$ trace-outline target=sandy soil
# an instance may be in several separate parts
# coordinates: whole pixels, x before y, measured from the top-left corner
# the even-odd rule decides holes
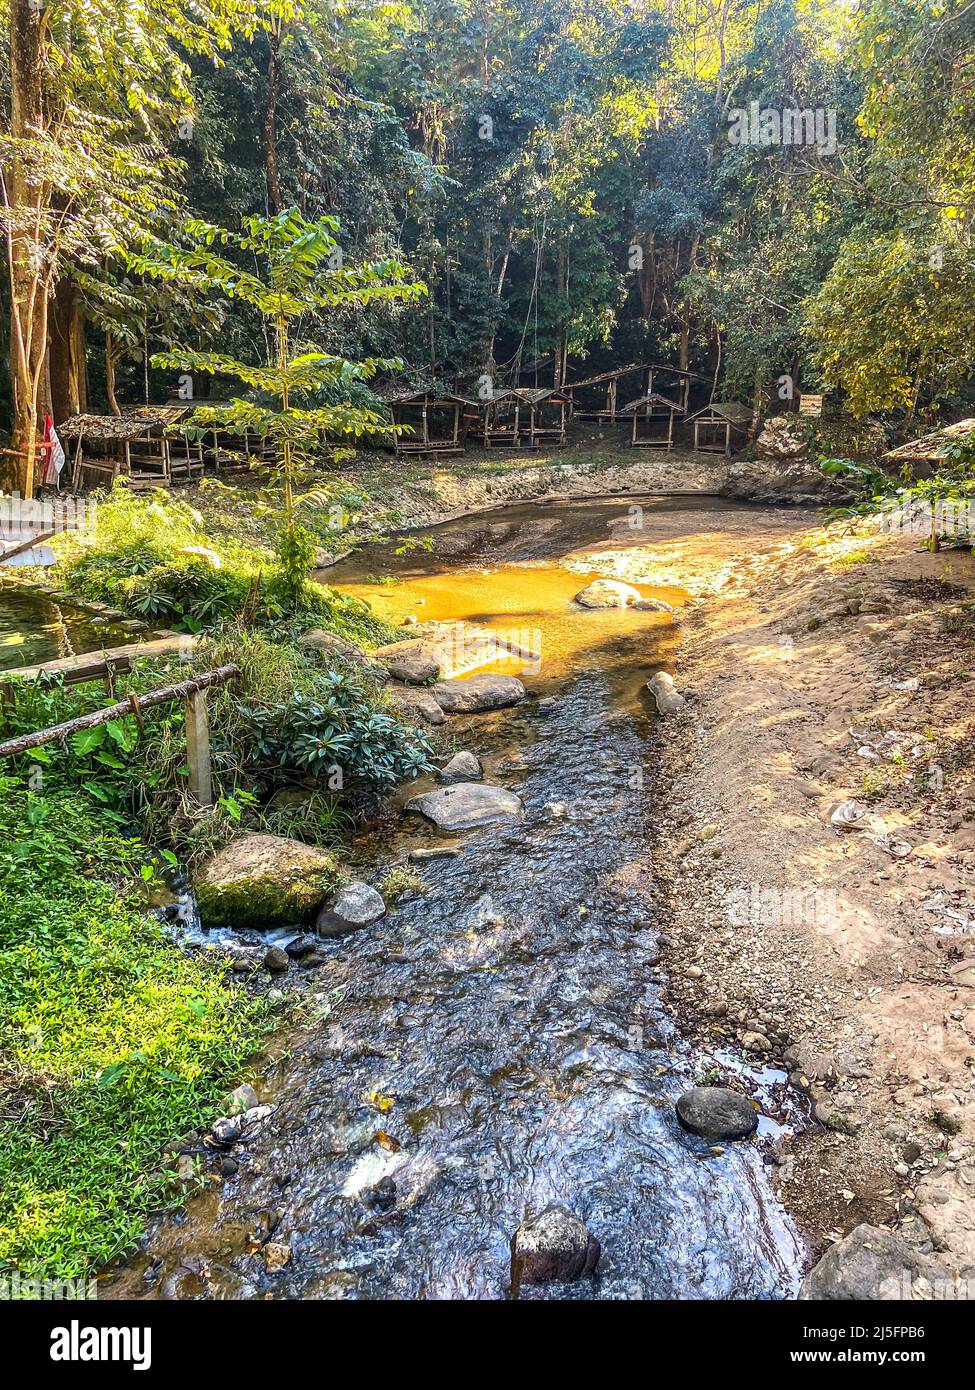
[[[567,563],[636,582],[682,584],[700,601],[686,620],[674,678],[688,704],[661,724],[658,749],[662,781],[654,875],[665,882],[671,1006],[686,1030],[704,1043],[783,1065],[809,1098],[810,1125],[779,1158],[777,1188],[817,1252],[865,1220],[897,1230],[963,1278],[975,1268],[975,718],[975,607],[975,562],[967,551],[927,553],[921,535],[882,536],[874,528],[821,530],[814,512],[755,510],[699,520],[715,530],[695,530],[692,515],[653,516],[653,543],[632,528]],[[830,817],[850,799],[863,809],[855,828],[837,829]]]

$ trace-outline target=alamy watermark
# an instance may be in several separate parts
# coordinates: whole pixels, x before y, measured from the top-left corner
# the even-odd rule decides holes
[[[793,106],[777,107],[763,107],[756,99],[744,107],[734,108],[728,111],[729,126],[728,137],[730,143],[735,145],[780,146],[800,146],[814,148],[822,155],[834,155],[837,149],[837,112],[835,108],[801,108]]]
[[[18,1269],[0,1272],[0,1301],[88,1301],[97,1299],[97,1284],[94,1278],[71,1278],[61,1279],[24,1277]]]
[[[936,499],[932,501],[924,499],[913,499],[883,510],[879,515],[880,530],[885,533],[912,532],[928,535],[934,530],[941,536],[967,536],[975,532],[975,502],[964,500]]]
[[[96,523],[97,504],[84,498],[71,496],[52,499],[25,499],[18,492],[10,495],[0,495],[0,531],[11,535],[93,531]]]
[[[795,889],[767,888],[753,882],[746,887],[733,890],[727,895],[726,906],[728,921],[733,926],[806,926],[820,929],[833,927],[837,919],[837,891],[830,889]]]

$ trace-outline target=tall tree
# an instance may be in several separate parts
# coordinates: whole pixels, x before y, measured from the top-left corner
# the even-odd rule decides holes
[[[237,32],[253,33],[261,15],[269,22],[279,7],[246,0],[133,0],[122,15],[110,0],[11,0],[10,44],[11,116],[2,149],[2,217],[6,238],[11,294],[10,363],[13,400],[13,448],[18,464],[14,479],[30,497],[34,487],[35,447],[40,416],[51,408],[49,321],[56,288],[72,258],[83,257],[95,236],[94,250],[117,252],[133,229],[133,219],[143,224],[151,217],[172,172],[166,169],[166,134],[191,105],[185,51],[216,60]]]

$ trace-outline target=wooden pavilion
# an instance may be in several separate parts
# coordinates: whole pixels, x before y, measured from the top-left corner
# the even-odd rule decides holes
[[[631,446],[673,450],[674,421],[684,413],[680,404],[658,392],[648,392],[625,405],[619,411],[620,416],[632,420]]]
[[[174,427],[186,422],[192,408],[185,406],[142,406],[128,407],[121,416],[84,414],[71,417],[57,427],[66,446],[73,445],[71,479],[73,487],[103,483],[110,486],[118,476],[125,476],[134,488],[169,487],[174,480],[189,480],[202,475],[204,467],[202,446]]]
[[[566,438],[566,411],[571,399],[566,391],[553,388],[513,388],[495,394],[486,404],[484,415],[483,440],[486,447],[505,447],[533,449],[547,445],[564,446]]]
[[[696,452],[715,452],[731,456],[733,437],[738,443],[748,429],[753,417],[752,409],[737,402],[716,402],[698,411],[689,417],[688,423],[693,423],[694,430],[693,447]]]
[[[395,426],[405,428],[407,432],[392,431],[393,448],[396,454],[410,456],[427,455],[445,456],[464,453],[470,423],[480,418],[476,402],[452,393],[440,394],[428,391],[415,391],[405,388],[383,396]]]
[[[645,379],[645,395],[653,394],[655,378],[664,377],[675,381],[680,413],[686,415],[692,381],[704,379],[696,374],[686,370],[656,363],[633,363],[566,384],[565,389],[572,398],[572,414],[574,418],[594,420],[603,423],[615,424],[623,409],[619,402],[620,384],[627,378],[635,375]]]

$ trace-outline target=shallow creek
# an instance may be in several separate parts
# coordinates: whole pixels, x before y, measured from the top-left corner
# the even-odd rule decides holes
[[[523,823],[441,838],[415,816],[401,817],[391,833],[366,835],[352,848],[357,872],[374,881],[415,847],[448,845],[460,853],[420,863],[426,892],[402,901],[371,929],[327,943],[328,960],[313,979],[313,1014],[256,1089],[278,1106],[271,1125],[241,1160],[240,1172],[156,1227],[143,1254],[105,1287],[108,1297],[493,1298],[509,1296],[510,1240],[521,1219],[555,1200],[581,1215],[603,1246],[595,1279],[521,1290],[523,1299],[783,1298],[794,1295],[802,1257],[799,1240],[772,1193],[765,1167],[784,1117],[778,1073],[744,1073],[767,1112],[756,1141],[713,1149],[680,1129],[674,1099],[715,1064],[682,1043],[662,1003],[652,866],[654,791],[647,680],[671,655],[678,631],[665,613],[584,611],[571,601],[588,579],[558,565],[571,550],[606,539],[634,501],[627,498],[507,508],[434,528],[432,550],[368,547],[323,576],[395,620],[460,619],[533,635],[540,663],[506,668],[522,675],[529,697],[514,709],[450,720],[447,750],[467,748],[483,759],[485,779],[516,791],[526,806]],[[709,530],[727,505],[704,497],[641,500],[653,508],[705,513]],[[269,1275],[260,1247],[268,1236],[291,1252],[282,1269]],[[680,603],[681,593],[647,587],[644,592]]]

